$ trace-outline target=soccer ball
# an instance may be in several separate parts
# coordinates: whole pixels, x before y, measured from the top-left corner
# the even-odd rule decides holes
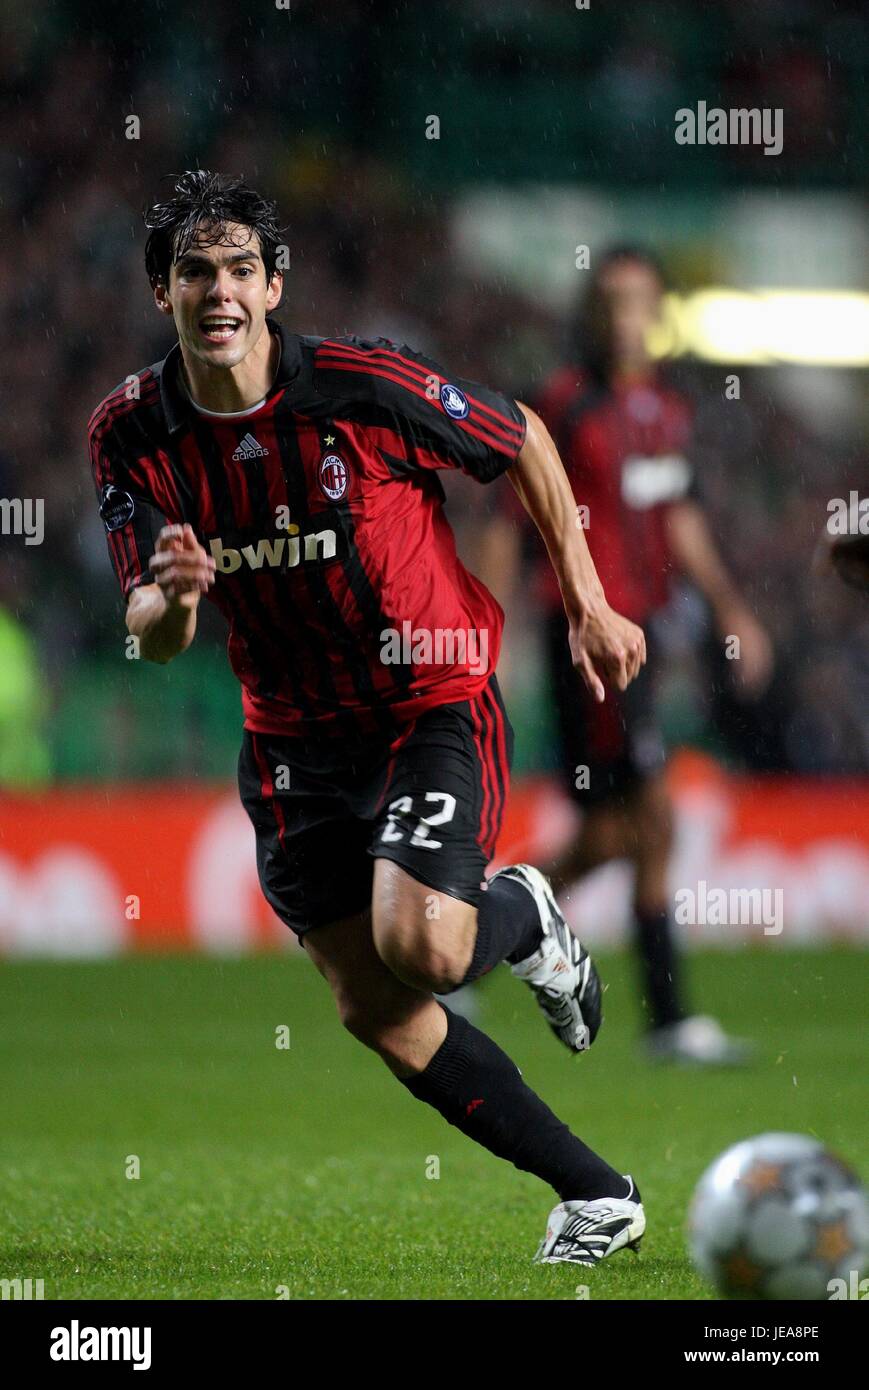
[[[689,1237],[695,1264],[724,1297],[783,1300],[825,1300],[831,1297],[830,1281],[841,1278],[851,1288],[869,1261],[869,1202],[858,1177],[818,1141],[798,1134],[771,1133],[740,1142],[724,1152],[704,1173],[695,1191],[689,1214]]]

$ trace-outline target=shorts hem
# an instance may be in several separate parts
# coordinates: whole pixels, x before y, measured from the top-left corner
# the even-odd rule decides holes
[[[474,897],[474,890],[462,891],[454,887],[449,887],[440,882],[433,882],[431,877],[427,877],[409,865],[396,854],[380,848],[370,847],[367,852],[375,859],[382,858],[395,863],[411,877],[423,885],[476,908],[479,904],[483,889],[478,888]]]

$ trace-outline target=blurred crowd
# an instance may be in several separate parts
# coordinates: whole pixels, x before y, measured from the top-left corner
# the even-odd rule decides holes
[[[0,158],[0,235],[7,249],[0,298],[7,331],[0,339],[3,430],[0,436],[0,496],[45,498],[45,541],[36,548],[8,536],[0,541],[0,611],[15,630],[5,649],[23,663],[19,680],[0,684],[0,742],[23,729],[21,692],[40,670],[46,702],[25,701],[47,732],[78,667],[118,648],[123,616],[88,469],[84,431],[90,411],[123,377],[164,356],[174,339],[154,307],[143,267],[141,209],[161,192],[160,176],[196,164],[243,175],[279,199],[292,258],[279,318],[301,333],[385,336],[427,351],[458,375],[489,383],[530,402],[563,350],[564,324],[541,304],[500,279],[481,281],[465,271],[450,249],[450,191],[428,189],[371,134],[376,82],[370,59],[398,12],[407,23],[409,5],[346,3],[339,23],[302,0],[277,17],[294,28],[292,47],[276,43],[272,24],[222,1],[208,6],[209,24],[200,34],[192,11],[155,4],[114,11],[110,34],[89,5],[47,6],[30,22],[7,12],[0,21],[0,95],[5,133]],[[773,368],[743,373],[742,399],[725,406],[703,367],[680,370],[698,405],[697,456],[705,498],[722,548],[775,639],[779,673],[763,710],[735,709],[705,647],[705,618],[689,592],[679,593],[668,626],[672,701],[689,689],[692,719],[726,729],[737,756],[759,767],[851,774],[869,768],[867,600],[809,571],[829,497],[847,495],[866,467],[857,443],[822,438],[780,404]],[[644,95],[664,81],[680,87],[661,27],[656,49],[626,30],[596,73],[603,103],[642,123]],[[779,58],[783,86],[798,82],[808,132],[841,123],[846,94],[822,81],[818,45],[796,43]],[[717,21],[759,32],[787,9],[798,30],[801,17],[826,26],[836,43],[845,43],[858,7],[842,2],[827,13],[803,0],[714,7]],[[458,23],[518,31],[531,8],[541,24],[563,6],[483,1],[447,10]],[[460,479],[449,504],[465,558],[473,568],[475,539],[493,499]],[[725,87],[737,97],[751,61],[736,43],[719,58]],[[521,611],[510,633],[513,649],[533,627],[534,613]],[[125,138],[125,119],[134,112],[142,123],[138,142]],[[221,624],[208,620],[201,641],[220,643]],[[336,73],[346,75],[339,102],[328,84]]]

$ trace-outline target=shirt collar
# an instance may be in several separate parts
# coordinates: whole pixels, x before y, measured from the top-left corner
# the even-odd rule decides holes
[[[180,343],[175,343],[158,367],[162,408],[169,433],[173,434],[189,422],[193,409],[188,397],[181,387],[179,376],[181,361]],[[290,383],[298,374],[301,364],[301,353],[298,335],[287,333],[279,323],[267,317],[266,325],[270,333],[277,336],[280,346],[280,354],[276,376],[268,393],[268,397],[277,389]]]

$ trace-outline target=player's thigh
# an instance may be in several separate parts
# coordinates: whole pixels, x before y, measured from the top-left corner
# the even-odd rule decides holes
[[[509,784],[513,735],[494,675],[483,690],[470,700],[436,708],[420,717],[393,761],[377,815],[370,850],[376,861],[372,906],[375,946],[390,966],[401,978],[438,991],[458,985],[468,970],[476,934],[476,912],[485,888],[484,871],[493,853]]]
[[[621,799],[613,799],[589,805],[583,812],[583,817],[577,836],[575,856],[582,862],[584,872],[590,872],[595,868],[614,860],[629,857],[632,851],[632,842],[629,823],[624,804]]]
[[[639,861],[669,856],[672,848],[674,829],[674,817],[672,799],[664,773],[660,772],[638,780],[627,800],[625,810],[632,855]]]
[[[563,613],[549,617],[546,629],[546,646],[549,688],[553,703],[558,762],[565,788],[573,801],[586,813],[601,807],[610,818],[615,809],[614,800],[622,790],[629,772],[626,755],[626,718],[624,693],[607,688],[605,704],[599,705],[587,690],[572,663]]]
[[[371,829],[348,809],[329,781],[302,759],[293,739],[254,734],[246,730],[239,759],[238,777],[241,799],[255,830],[258,877],[264,896],[284,923],[301,938],[313,928],[352,917],[370,907],[372,867],[368,849]]]
[[[658,778],[665,764],[666,753],[657,715],[654,687],[657,648],[649,643],[649,660],[625,692],[608,689],[603,705],[595,702],[572,668],[563,615],[556,615],[548,623],[547,638],[550,684],[554,700],[561,767],[568,793],[585,814],[600,811],[598,822],[589,833],[589,844],[606,834],[606,821],[614,829],[623,807],[630,844],[614,848],[612,858],[632,853],[636,824],[633,796],[648,780]]]

